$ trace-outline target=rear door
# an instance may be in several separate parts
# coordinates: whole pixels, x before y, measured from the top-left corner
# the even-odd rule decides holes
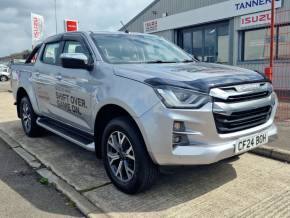
[[[32,79],[35,92],[40,113],[43,115],[53,118],[55,118],[56,108],[53,103],[55,96],[55,85],[58,80],[58,76],[61,69],[59,58],[60,53],[62,46],[61,39],[56,41],[50,42],[43,45],[40,56],[35,64],[35,71],[32,76],[33,80]]]
[[[92,127],[93,123],[91,105],[91,94],[94,88],[94,78],[91,72],[85,69],[76,69],[62,68],[59,75],[60,79],[56,81],[55,86],[55,104],[57,108],[56,116],[65,123],[73,126],[87,132],[93,132]],[[75,34],[71,36],[64,36],[63,41],[63,45],[62,53],[82,53],[88,57],[89,62],[93,62],[92,56],[88,46],[82,37]]]

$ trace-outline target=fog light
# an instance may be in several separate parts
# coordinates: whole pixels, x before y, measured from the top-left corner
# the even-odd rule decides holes
[[[183,127],[183,123],[178,121],[174,121],[173,127],[174,131],[181,131]]]
[[[178,146],[186,145],[189,144],[189,141],[187,136],[186,133],[185,123],[181,121],[174,121],[173,126],[173,132],[172,139],[173,147]]]
[[[175,144],[180,143],[182,139],[180,135],[173,135],[173,143]]]

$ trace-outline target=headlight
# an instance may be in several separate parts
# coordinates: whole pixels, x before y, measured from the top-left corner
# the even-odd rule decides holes
[[[270,83],[268,83],[269,90],[271,93],[274,92],[274,88],[272,84]]]
[[[175,87],[168,86],[164,86],[160,87],[156,87],[155,89],[157,93],[167,108],[186,108],[197,109],[203,106],[207,103],[211,101],[211,99],[209,95],[204,94],[189,90]]]

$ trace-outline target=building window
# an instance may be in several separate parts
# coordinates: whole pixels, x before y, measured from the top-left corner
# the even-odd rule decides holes
[[[203,34],[201,30],[197,31],[193,31],[192,34],[192,46],[193,48],[191,54],[192,54],[196,55],[194,56],[201,60],[203,57],[203,44],[202,42],[203,38]]]
[[[279,27],[278,31],[279,40],[278,40],[279,42],[277,48],[278,46],[278,58],[281,59],[285,59],[289,60],[290,58],[290,25],[285,25],[287,26],[283,26]]]
[[[227,63],[229,60],[229,44],[230,40],[228,26],[223,25],[225,26],[220,26],[218,30],[218,34],[217,38],[218,42],[217,43],[218,53],[217,58],[217,62],[222,63]]]
[[[216,60],[218,55],[217,52],[217,45],[216,41],[217,33],[217,29],[214,27],[210,28],[208,28],[204,29],[204,61],[207,62],[214,62],[218,61]]]
[[[270,53],[270,28],[261,28],[258,29],[242,31],[242,47],[241,61],[252,61],[265,60],[269,59]],[[289,49],[288,49],[290,41],[289,37],[290,29],[290,25],[280,26],[275,28],[275,39],[276,45],[274,48],[274,55],[276,59],[284,59],[289,58]],[[288,33],[288,38],[287,36]]]
[[[183,49],[187,52],[191,54],[192,52],[191,38],[192,36],[190,32],[187,32],[183,34],[183,43],[184,41],[183,45]]]
[[[200,60],[205,62],[209,62],[228,63],[229,61],[229,27],[228,22],[224,22],[220,23],[212,24],[182,29],[179,31],[180,39],[178,43],[184,50],[193,55]]]

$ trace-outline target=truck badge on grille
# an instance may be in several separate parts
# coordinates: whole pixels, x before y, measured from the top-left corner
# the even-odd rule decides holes
[[[247,84],[243,85],[235,86],[235,89],[239,92],[252,91],[256,90],[260,88],[260,84],[256,83],[254,84]]]

